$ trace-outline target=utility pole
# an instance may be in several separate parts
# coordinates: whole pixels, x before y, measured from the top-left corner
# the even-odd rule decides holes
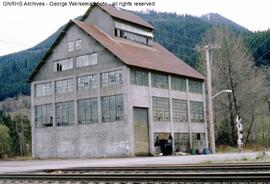
[[[212,151],[212,153],[215,153],[215,135],[214,126],[213,115],[212,96],[212,82],[211,77],[212,73],[211,71],[212,57],[210,58],[212,55],[211,50],[221,48],[220,45],[216,44],[208,44],[210,45],[205,45],[204,48],[200,48],[196,46],[196,50],[204,50],[206,55],[206,59],[207,77],[207,88],[208,104],[208,108],[209,132],[209,139],[210,147]]]

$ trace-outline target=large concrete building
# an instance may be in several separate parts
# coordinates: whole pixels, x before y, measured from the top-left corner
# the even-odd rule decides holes
[[[33,157],[46,158],[50,157],[77,158],[115,157],[145,155],[153,155],[169,147],[171,142],[173,153],[177,151],[188,151],[192,148],[207,148],[207,127],[205,119],[205,111],[204,76],[199,73],[153,40],[153,28],[149,23],[130,13],[111,6],[103,6],[95,5],[90,7],[80,20],[71,20],[65,27],[57,39],[29,78],[31,85],[32,137],[32,147]]]

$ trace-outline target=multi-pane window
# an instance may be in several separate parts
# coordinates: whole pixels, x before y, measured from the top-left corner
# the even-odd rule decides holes
[[[109,122],[113,121],[122,120],[124,115],[123,104],[123,95],[115,95],[113,96],[108,96],[102,97],[101,101],[102,107],[102,121],[105,122]]]
[[[192,147],[195,148],[201,148],[199,149],[205,148],[205,134],[203,133],[192,133]]]
[[[55,73],[57,71],[61,71],[68,70],[73,68],[73,58],[68,58],[70,59],[59,60],[54,62],[54,69]]]
[[[95,65],[97,64],[97,53],[93,53],[91,54],[79,56],[76,59],[76,67],[82,67],[86,66]]]
[[[202,82],[201,81],[193,80],[189,80],[189,92],[202,94],[203,92],[202,86]]]
[[[203,102],[190,101],[190,118],[192,122],[204,122],[204,113]]]
[[[174,147],[176,152],[181,151],[181,152],[185,152],[189,151],[189,134],[187,133],[174,133]]]
[[[66,102],[56,103],[56,122],[57,126],[65,126],[72,125],[74,122],[74,105],[73,101],[69,101],[71,102]]]
[[[131,84],[139,85],[144,86],[148,86],[148,72],[146,71],[134,69],[131,69],[130,72],[130,76]]]
[[[105,72],[101,74],[101,83],[102,87],[111,86],[119,85],[122,84],[122,70],[117,70],[115,71]]]
[[[57,94],[69,92],[72,92],[74,87],[73,79],[66,79],[64,80],[56,81],[56,92]]]
[[[156,73],[151,73],[151,77],[152,87],[163,88],[168,88],[168,75],[164,74]]]
[[[98,122],[98,105],[97,98],[91,98],[93,99],[89,99],[79,100],[78,103],[78,123],[81,124],[86,124]]]
[[[186,91],[186,79],[178,76],[172,76],[171,79],[171,86],[172,90],[185,91]]]
[[[74,51],[74,42],[73,41],[69,41],[67,47],[68,52],[70,52]]]
[[[169,98],[155,97],[152,98],[153,110],[153,119],[156,121],[170,121],[170,109]]]
[[[52,87],[51,82],[47,82],[49,83],[36,84],[35,87],[35,93],[37,97],[43,96],[47,96],[52,94]]]
[[[173,109],[173,121],[176,122],[187,122],[187,101],[185,100],[176,99],[172,99]]]
[[[35,119],[36,127],[40,128],[41,127],[48,127],[53,126],[53,113],[52,104],[47,104],[45,105],[40,105],[35,107]]]
[[[75,44],[76,50],[81,50],[82,48],[82,41],[83,40],[79,39],[75,41]]]
[[[95,74],[91,75],[90,75],[79,77],[77,78],[78,84],[78,91],[88,90],[93,89],[95,89],[97,85],[96,82],[97,84],[97,75]]]

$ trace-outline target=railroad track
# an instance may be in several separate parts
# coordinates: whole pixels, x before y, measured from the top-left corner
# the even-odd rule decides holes
[[[0,184],[5,183],[9,184],[10,183],[55,183],[83,184],[90,183],[92,184],[97,183],[101,184],[111,183],[115,184],[120,183],[136,184],[143,183],[163,184],[172,183],[182,183],[180,184],[189,183],[200,184],[207,183],[226,184],[238,182],[245,183],[270,183],[270,163],[239,163],[235,164],[213,164],[191,165],[154,165],[143,167],[118,167],[104,168],[100,167],[82,168],[72,168],[52,170],[43,170],[30,173],[16,173],[0,174]]]

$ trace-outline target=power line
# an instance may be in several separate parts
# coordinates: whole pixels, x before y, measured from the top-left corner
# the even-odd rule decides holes
[[[24,46],[31,46],[28,44],[18,42],[8,41],[4,40],[0,40],[0,42],[10,44]]]

